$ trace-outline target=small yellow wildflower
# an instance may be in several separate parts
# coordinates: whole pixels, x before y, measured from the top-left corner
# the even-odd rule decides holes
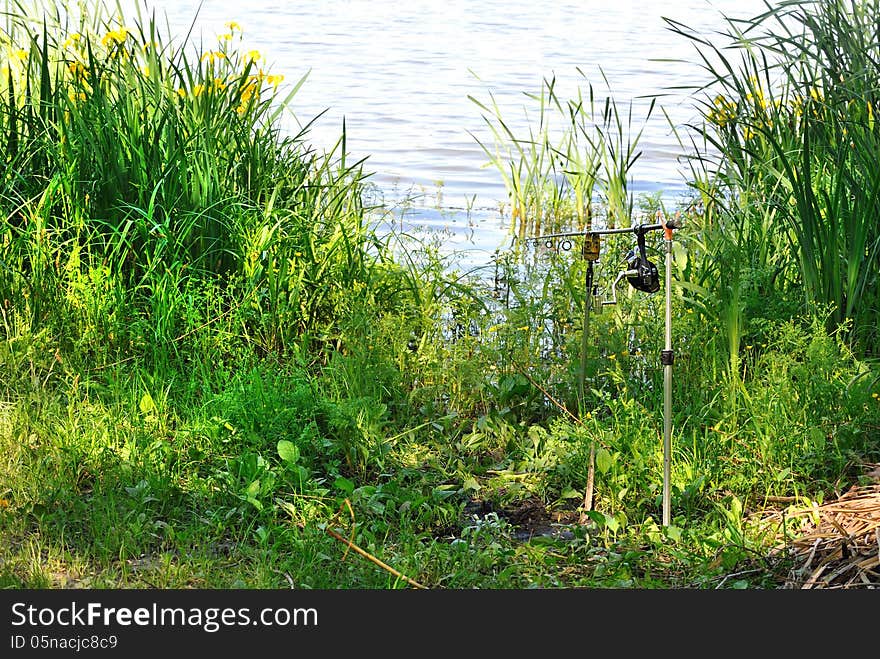
[[[875,393],[872,393],[872,398],[874,398],[876,400],[880,400],[880,393],[879,395],[876,391]]]
[[[252,81],[243,87],[241,95],[241,101],[244,105],[254,97],[259,97],[259,87],[255,81]]]
[[[192,92],[194,97],[198,97],[204,90],[205,88],[203,84],[198,84],[193,87],[193,91]]]
[[[762,90],[758,88],[755,94],[749,93],[747,94],[746,99],[749,103],[756,104],[762,109],[767,109],[767,103]]]
[[[237,31],[242,31],[240,24],[235,21],[230,21],[225,23],[225,27],[231,31],[232,32]]]
[[[177,88],[176,93],[182,98],[186,97],[186,93],[185,89],[181,88]]]
[[[220,77],[215,77],[213,83],[214,81],[214,87],[220,90],[221,90],[225,89],[227,85],[226,84],[223,79],[219,78]]]
[[[262,56],[258,50],[252,50],[248,52],[246,60],[253,62],[262,59]]]
[[[278,85],[284,80],[284,76],[279,74],[275,75],[269,75],[265,77],[265,81],[269,84],[273,85],[277,89]]]
[[[86,101],[86,94],[83,92],[77,92],[71,89],[68,93],[68,97],[71,102],[75,103],[79,101]]]
[[[82,37],[82,35],[78,33],[73,33],[66,39],[62,46],[64,50],[74,47],[78,45]]]
[[[229,33],[224,34],[220,35],[218,39],[221,41],[229,41],[233,39],[233,35]]]
[[[226,57],[225,53],[218,51],[208,51],[202,55],[201,60],[203,61],[208,60],[212,65],[216,59],[225,59]]]
[[[68,65],[68,69],[71,74],[78,80],[82,80],[89,75],[88,71],[84,65],[80,62],[69,62]]]
[[[522,326],[517,328],[518,331],[527,331],[529,328],[529,326]],[[274,76],[270,76],[270,78],[272,77]]]
[[[150,74],[150,69],[149,65],[144,65],[141,69],[142,73],[149,78]]]
[[[616,354],[612,353],[608,355],[608,359],[615,360],[616,358]]]
[[[120,27],[119,29],[108,32],[102,39],[102,44],[106,47],[111,47],[115,45],[124,43],[128,37],[129,30],[124,27]]]
[[[10,502],[6,499],[4,498],[0,498],[0,508],[4,509],[9,507],[10,506]]]
[[[707,117],[710,122],[720,127],[724,127],[736,117],[736,104],[729,100],[723,95],[719,94],[713,100],[713,107],[709,112]]]

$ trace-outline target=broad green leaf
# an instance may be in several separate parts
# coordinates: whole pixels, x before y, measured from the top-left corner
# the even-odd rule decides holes
[[[560,497],[564,499],[572,499],[581,498],[582,494],[576,490],[572,488],[568,487],[561,493]]]
[[[462,488],[467,491],[480,491],[481,487],[478,481],[473,477],[468,477],[463,483]]]
[[[156,407],[154,401],[149,393],[145,393],[141,398],[139,404],[139,408],[141,412],[145,415],[155,411]]]
[[[743,511],[743,506],[741,501],[738,497],[734,496],[731,500],[730,507],[730,511],[731,519],[734,521],[741,520]]]
[[[680,540],[682,535],[682,529],[672,525],[668,525],[670,526],[665,527],[665,532],[667,536],[671,539],[676,542]]]
[[[600,473],[603,474],[607,473],[613,463],[613,459],[609,451],[600,447],[596,452],[596,466]]]
[[[686,247],[680,242],[676,241],[672,246],[674,266],[681,270],[686,270],[688,263],[688,256]]]
[[[606,527],[610,529],[612,532],[616,532],[620,527],[620,523],[618,519],[611,515],[606,514],[604,518]]]
[[[295,464],[299,460],[300,454],[299,448],[292,442],[288,440],[279,440],[277,444],[277,451],[282,460],[291,465]]]
[[[453,496],[457,493],[457,489],[454,485],[450,485],[441,485],[433,488],[432,495],[435,501],[441,501]]]
[[[340,476],[335,479],[334,484],[337,488],[349,495],[351,495],[354,490],[355,486],[353,482],[345,477]]]
[[[260,493],[260,489],[261,485],[260,479],[256,479],[250,483],[246,490],[246,494],[249,498],[252,497],[256,497]]]

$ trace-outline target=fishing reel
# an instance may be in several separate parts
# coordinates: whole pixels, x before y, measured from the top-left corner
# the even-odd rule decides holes
[[[656,265],[648,259],[646,254],[645,239],[646,229],[638,226],[634,231],[637,237],[637,248],[630,251],[625,258],[627,265],[626,277],[631,286],[638,290],[648,293],[657,292],[660,288],[660,278]]]
[[[611,287],[612,299],[602,301],[602,305],[612,305],[617,304],[616,287],[624,277],[634,289],[648,293],[653,293],[658,291],[660,287],[660,277],[656,265],[647,258],[645,243],[646,228],[640,226],[634,229],[637,239],[637,247],[629,251],[625,257],[626,269],[620,271]]]

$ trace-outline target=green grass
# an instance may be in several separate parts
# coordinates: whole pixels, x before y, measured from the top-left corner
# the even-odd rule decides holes
[[[308,126],[297,136],[281,133],[279,119],[306,76],[296,71],[287,85],[251,54],[236,51],[240,26],[202,50],[171,38],[153,18],[122,17],[96,3],[74,24],[7,2],[0,83],[0,141],[4,145],[0,194],[0,585],[9,588],[406,588],[415,583],[431,588],[778,588],[789,566],[771,551],[780,538],[754,517],[773,496],[820,502],[859,480],[862,465],[879,461],[880,392],[869,326],[876,287],[868,265],[839,260],[832,288],[811,275],[797,192],[850,221],[836,224],[838,257],[873,245],[870,202],[843,185],[869,183],[873,128],[867,108],[844,120],[822,103],[813,109],[830,125],[784,124],[793,96],[774,107],[772,131],[753,86],[730,85],[720,106],[708,98],[700,135],[721,151],[693,153],[693,202],[681,207],[675,254],[672,524],[658,525],[662,493],[662,298],[619,290],[617,306],[595,309],[588,334],[583,333],[585,263],[576,251],[538,255],[523,242],[498,253],[494,283],[478,272],[461,273],[428,241],[377,229],[362,163],[348,158],[344,125],[336,147],[320,153],[309,147]],[[654,199],[633,200],[627,180],[638,159],[638,133],[610,97],[595,111],[593,88],[563,100],[551,79],[531,101],[540,105],[539,121],[527,140],[515,139],[492,104],[479,103],[499,142],[490,154],[523,214],[516,234],[590,224],[596,217],[622,226],[667,211]],[[831,153],[845,126],[854,143],[845,177],[808,158],[804,134]],[[629,245],[626,237],[606,240],[596,274],[604,298]],[[543,534],[524,537],[523,510],[544,517]],[[860,294],[863,306],[842,307],[830,289]],[[564,140],[553,143],[550,119],[562,118]],[[593,509],[581,509],[592,474]],[[807,193],[801,163],[817,188]],[[747,125],[763,146],[741,137]],[[845,14],[823,14],[830,27]]]

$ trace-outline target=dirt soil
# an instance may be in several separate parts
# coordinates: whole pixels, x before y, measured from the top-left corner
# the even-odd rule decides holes
[[[578,523],[579,513],[573,508],[569,510],[549,510],[547,505],[536,496],[504,507],[495,507],[490,502],[477,500],[471,501],[465,508],[464,513],[468,518],[483,517],[493,512],[497,514],[499,518],[507,521],[513,528],[513,537],[521,541],[527,541],[533,537],[540,536],[556,537],[562,539],[570,539],[574,536],[567,527]]]

